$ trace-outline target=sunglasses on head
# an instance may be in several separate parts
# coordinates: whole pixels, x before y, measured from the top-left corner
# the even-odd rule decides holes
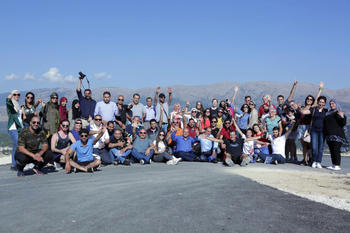
[[[85,138],[86,137],[87,139],[88,135],[86,134],[81,134],[80,137]]]
[[[32,121],[32,124],[36,125],[40,124],[40,121]]]
[[[14,94],[12,95],[14,96],[19,96],[21,95],[16,93]]]

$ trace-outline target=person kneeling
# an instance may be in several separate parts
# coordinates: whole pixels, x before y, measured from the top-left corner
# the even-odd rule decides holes
[[[108,145],[109,151],[110,157],[111,155],[111,160],[114,161],[114,165],[122,164],[127,166],[130,165],[130,160],[127,158],[131,152],[131,150],[133,147],[130,142],[126,142],[123,137],[122,135],[122,131],[118,129],[116,129],[113,134],[113,138],[112,136]]]
[[[89,131],[86,129],[81,129],[79,133],[81,139],[72,144],[68,150],[65,155],[65,160],[66,162],[65,169],[67,173],[71,173],[71,166],[81,171],[88,172],[93,172],[93,169],[97,168],[101,164],[101,160],[93,158],[93,145],[96,144],[106,131],[106,127],[102,127],[94,139],[89,138]],[[74,153],[76,151],[76,161],[72,161],[71,157]]]

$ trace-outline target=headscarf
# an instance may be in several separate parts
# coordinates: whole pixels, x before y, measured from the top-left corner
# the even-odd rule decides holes
[[[72,118],[75,119],[80,118],[81,114],[80,108],[75,108],[75,106],[78,102],[79,104],[79,100],[75,99],[74,101],[73,99],[72,106]]]
[[[67,104],[67,98],[65,97],[61,97],[60,100],[59,110],[60,118],[60,122],[64,121],[62,120],[67,120],[68,118],[68,112],[66,108],[66,106],[62,106],[62,102],[65,101],[66,101]]]
[[[14,106],[15,111],[18,113],[21,109],[21,108],[18,101],[13,97],[12,96],[11,100]],[[18,90],[13,90],[11,93],[12,95],[16,93],[20,93],[19,92]]]
[[[334,102],[336,105],[336,109],[329,109],[329,111],[325,114],[328,115],[329,115],[333,113],[338,111],[342,111],[341,105],[337,103],[336,99],[335,98],[331,98],[333,99],[330,99],[329,103]]]

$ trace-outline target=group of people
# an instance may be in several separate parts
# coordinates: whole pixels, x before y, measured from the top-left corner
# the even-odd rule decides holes
[[[78,80],[77,99],[73,100],[71,108],[67,108],[67,98],[61,97],[58,102],[58,94],[54,92],[47,103],[40,99],[36,100],[33,92],[26,93],[23,106],[19,105],[20,95],[18,90],[12,91],[6,100],[8,119],[8,131],[13,143],[11,170],[16,170],[18,176],[24,176],[23,170],[27,164],[33,163],[32,170],[38,175],[43,174],[43,167],[50,164],[57,169],[64,168],[68,174],[72,171],[92,172],[102,166],[111,164],[129,166],[133,163],[148,164],[155,162],[162,162],[172,166],[182,161],[195,161],[215,163],[221,162],[228,167],[238,163],[241,167],[257,162],[280,164],[287,162],[294,162],[303,165],[309,165],[313,168],[321,168],[325,139],[328,145],[332,160],[332,166],[326,168],[340,171],[341,152],[350,150],[349,144],[345,137],[344,128],[347,119],[339,104],[335,99],[329,100],[329,109],[325,108],[327,98],[321,95],[323,87],[322,81],[316,96],[308,95],[303,106],[293,100],[298,81],[294,82],[289,95],[285,100],[284,95],[278,95],[276,105],[273,104],[270,95],[263,96],[262,103],[258,108],[251,96],[245,96],[244,104],[237,109],[235,102],[239,88],[235,87],[231,103],[228,99],[220,101],[213,99],[211,107],[205,108],[199,100],[192,109],[189,102],[183,107],[176,103],[170,113],[173,96],[172,88],[167,89],[168,96],[161,92],[161,87],[156,88],[154,97],[146,97],[146,105],[140,104],[140,94],[134,93],[131,104],[124,104],[124,95],[119,95],[116,102],[111,101],[111,93],[106,90],[103,94],[103,100],[99,102],[93,100],[91,89],[85,89],[83,95],[81,89],[82,79]],[[298,161],[296,151],[296,140],[301,142],[303,153],[303,161]],[[37,111],[40,104],[42,109]]]

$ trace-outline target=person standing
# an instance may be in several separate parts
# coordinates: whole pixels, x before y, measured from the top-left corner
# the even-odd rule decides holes
[[[58,102],[58,94],[54,91],[50,96],[50,100],[46,105],[45,102],[42,102],[42,108],[40,114],[42,116],[43,120],[43,128],[47,131],[49,135],[52,135],[58,131],[59,126],[60,122],[59,123],[60,118]]]
[[[341,170],[340,163],[341,165],[341,152],[345,152],[350,150],[350,146],[346,138],[344,131],[344,127],[346,124],[347,119],[339,104],[337,103],[335,99],[331,99],[329,102],[330,107],[330,111],[327,112],[324,121],[324,131],[326,140],[330,151],[332,162],[332,166],[326,167],[329,169],[339,171],[337,170]]]
[[[7,98],[6,101],[6,105],[8,117],[8,133],[13,143],[12,153],[11,160],[11,170],[17,170],[15,158],[15,152],[17,147],[18,139],[18,135],[19,131],[21,131],[23,127],[21,115],[22,113],[21,108],[19,104],[20,94],[18,90],[13,90]]]
[[[21,106],[22,112],[23,125],[24,127],[28,127],[30,121],[33,116],[37,116],[38,114],[36,111],[37,106],[41,103],[40,97],[36,103],[35,100],[35,96],[33,92],[27,92],[25,96],[25,102],[23,106]]]
[[[132,121],[132,111],[130,110],[128,105],[124,104],[124,97],[123,95],[119,95],[117,99],[117,105],[119,114],[116,117],[116,122],[119,126],[121,129],[125,130],[127,121],[128,119],[131,123]]]
[[[91,98],[92,93],[90,89],[85,89],[84,92],[84,96],[82,95],[81,90],[82,79],[79,79],[78,81],[78,85],[77,90],[76,90],[80,105],[81,113],[81,119],[83,124],[82,127],[85,128],[89,125],[89,122],[93,119],[95,110],[96,102],[95,100]]]
[[[159,87],[157,87],[155,95],[154,103],[156,107],[156,120],[159,124],[161,114],[163,115],[162,122],[162,130],[165,132],[167,132],[168,124],[168,118],[170,117],[169,112],[169,106],[171,105],[173,96],[172,95],[172,89],[170,88],[168,88],[168,96],[169,94],[168,100],[169,101],[165,102],[166,96],[165,98],[165,94],[161,93],[160,94],[161,88]],[[161,109],[161,105],[163,106],[162,111]],[[159,97],[159,101],[158,103],[158,99]]]
[[[132,116],[135,117],[135,116],[139,117],[141,123],[143,123],[143,119],[144,119],[146,115],[146,111],[145,107],[142,103],[138,102],[140,101],[140,95],[138,93],[134,93],[136,94],[133,94],[133,100],[129,106],[129,110],[130,108],[132,112]]]
[[[72,103],[72,107],[69,111],[68,114],[68,118],[70,122],[70,130],[72,130],[74,126],[75,121],[76,119],[80,119],[81,115],[80,105],[79,100],[75,99],[75,101],[74,99]]]
[[[67,103],[67,99],[66,97],[62,97],[60,98],[59,109],[59,113],[60,117],[59,121],[60,123],[65,120],[68,120],[68,112],[66,107]]]
[[[110,92],[106,91],[103,94],[103,101],[98,102],[95,107],[94,116],[100,115],[102,117],[102,121],[105,126],[107,122],[112,121],[114,122],[118,113],[119,112],[115,102],[111,101],[110,102],[111,96]]]
[[[150,121],[156,118],[155,106],[153,105],[153,101],[151,97],[147,97],[146,99],[146,103],[145,110],[146,114],[144,119],[143,121],[144,127],[146,130],[150,128]]]

